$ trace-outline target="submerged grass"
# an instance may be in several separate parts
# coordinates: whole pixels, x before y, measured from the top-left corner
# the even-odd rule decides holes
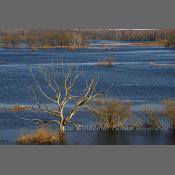
[[[59,138],[57,133],[52,131],[50,131],[44,128],[40,128],[38,129],[33,133],[27,135],[25,134],[20,135],[17,139],[18,144],[30,144],[28,145],[33,144],[40,145],[44,144],[48,145],[50,144],[54,144],[58,142],[58,138]]]

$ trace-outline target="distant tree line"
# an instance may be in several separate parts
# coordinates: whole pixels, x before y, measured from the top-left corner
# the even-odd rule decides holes
[[[53,31],[51,32],[34,32],[21,35],[17,34],[11,34],[7,33],[3,35],[0,36],[0,40],[2,44],[3,44],[7,47],[17,47],[20,45],[18,44],[24,43],[28,44],[29,47],[45,47],[43,46],[49,47],[53,46],[54,47],[62,46],[73,47],[77,47],[84,46],[85,44],[85,39],[82,33],[78,31]]]
[[[2,44],[6,47],[15,47],[19,46],[20,43],[22,39],[20,35],[10,34],[6,34],[8,35],[4,35],[0,37],[0,40]]]
[[[174,36],[175,34],[175,30],[168,30],[170,29],[162,30],[128,30],[130,29],[123,30],[116,29],[112,30],[84,30],[84,33],[87,38],[92,39],[109,40],[120,40],[129,41],[127,40],[134,41],[152,41],[169,40],[173,34]]]
[[[29,44],[29,46],[60,46],[77,47],[84,46],[85,44],[85,40],[82,34],[83,33],[81,33],[77,31],[60,31],[58,32],[49,33],[37,34],[30,34],[25,37],[25,41]]]
[[[130,41],[147,41],[152,42],[157,41],[161,41],[165,40],[167,42],[163,42],[165,43],[165,47],[175,48],[175,31],[174,29],[150,30],[119,30],[113,29],[115,30],[84,30],[84,35],[85,35],[87,39],[91,39],[106,40],[111,40]]]
[[[156,30],[154,29],[150,30],[144,29],[146,30],[121,29],[98,29],[100,30],[94,29],[80,29],[82,30],[77,29],[67,30],[68,29],[56,30],[35,30],[27,29],[21,30],[23,29],[17,30],[1,30],[0,28],[0,41],[6,46],[10,46],[14,47],[19,45],[21,43],[26,43],[31,47],[42,47],[46,46],[51,47],[49,46],[57,47],[57,46],[76,47],[84,46],[89,38],[90,39],[104,40],[139,41],[153,41],[151,42],[157,41],[166,40],[167,42],[165,46],[168,47],[174,47],[175,30],[169,29],[165,29]]]

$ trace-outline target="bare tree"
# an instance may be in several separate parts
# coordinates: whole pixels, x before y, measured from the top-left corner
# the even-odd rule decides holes
[[[82,75],[84,71],[77,71],[72,65],[71,67],[67,66],[65,71],[65,67],[62,63],[62,69],[63,77],[58,80],[58,76],[55,74],[57,73],[55,69],[49,70],[45,68],[40,68],[40,71],[45,81],[45,84],[52,93],[52,95],[48,93],[48,91],[44,89],[41,85],[32,68],[31,69],[31,73],[33,77],[35,84],[36,84],[34,92],[36,102],[39,110],[48,114],[55,117],[55,120],[51,120],[47,123],[54,123],[58,124],[60,136],[64,136],[65,130],[65,126],[70,123],[71,124],[75,127],[78,128],[78,124],[72,121],[73,117],[77,114],[81,107],[85,106],[92,100],[99,96],[103,95],[103,93],[97,93],[96,89],[98,81],[96,78],[93,78],[89,81],[85,80],[85,85],[81,92],[77,95],[72,95],[76,92],[73,91],[76,89],[76,85],[78,80]],[[48,105],[42,103],[40,97],[39,99],[39,95],[40,95],[50,102],[55,104],[58,107],[54,108],[53,108]],[[73,102],[73,106],[72,106],[70,111],[67,113],[65,111],[66,106],[70,101]],[[43,122],[39,119],[32,119],[35,121],[39,121]]]

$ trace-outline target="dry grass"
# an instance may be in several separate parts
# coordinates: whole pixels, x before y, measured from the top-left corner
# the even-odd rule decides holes
[[[47,45],[37,46],[33,45],[28,47],[30,48],[35,51],[35,50],[40,49],[47,49],[62,48],[66,48],[71,51],[73,51],[79,48],[86,48],[89,46],[82,46],[84,45],[72,47],[70,46],[59,46]]]
[[[39,128],[41,129],[38,129],[33,133],[26,135],[24,134],[19,136],[17,139],[18,144],[47,144],[45,145],[52,144],[56,144],[54,143],[58,142],[58,134],[56,132],[50,131],[44,128]]]
[[[160,129],[162,127],[161,124],[160,119],[156,111],[155,111],[151,109],[148,108],[144,109],[144,114],[145,112],[147,119],[145,123],[144,121],[143,127],[156,129]]]
[[[92,113],[96,116],[97,120],[100,124],[103,127],[111,129],[114,128],[122,128],[124,125],[126,121],[131,114],[130,107],[131,107],[131,103],[125,103],[114,100],[100,100],[96,102],[96,106],[94,110],[92,110]]]
[[[17,112],[29,110],[31,109],[31,107],[25,106],[15,106],[11,108],[10,111],[13,112]]]
[[[164,111],[164,115],[170,119],[172,127],[175,128],[175,99],[167,99],[163,101],[162,102],[163,106],[164,105],[165,110]]]
[[[148,42],[138,43],[134,43],[130,45],[139,46],[164,46],[169,42],[166,40],[163,40],[159,41]]]

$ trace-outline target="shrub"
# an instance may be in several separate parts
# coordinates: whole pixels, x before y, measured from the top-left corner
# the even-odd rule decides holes
[[[144,121],[143,127],[150,128],[155,128],[153,129],[159,128],[157,129],[161,128],[161,124],[160,119],[156,111],[155,111],[151,109],[146,108],[144,111],[144,113],[145,113],[147,118],[146,121],[145,123]]]
[[[109,128],[109,129],[116,128],[122,128],[124,125],[126,121],[131,114],[130,107],[131,107],[131,103],[125,103],[114,100],[98,100],[96,103],[96,108],[93,109],[92,112],[96,117],[98,122],[99,122],[102,127]]]
[[[175,127],[175,99],[167,99],[161,102],[163,103],[165,110],[164,108],[164,112],[163,112],[166,117],[168,117],[169,120],[170,118],[171,125],[174,129]]]
[[[33,133],[26,135],[24,134],[19,136],[17,139],[18,144],[55,144],[58,140],[58,135],[55,133],[57,132],[49,131],[48,130],[43,128],[40,128],[38,129]]]

